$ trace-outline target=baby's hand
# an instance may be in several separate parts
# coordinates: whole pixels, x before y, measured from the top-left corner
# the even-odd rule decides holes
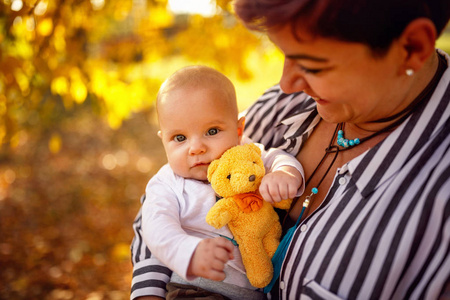
[[[224,267],[227,261],[233,258],[233,244],[229,241],[222,237],[215,238],[203,239],[198,245],[191,259],[187,273],[188,276],[197,276],[206,278],[217,281],[221,281],[225,279]]]
[[[271,203],[279,202],[286,199],[291,199],[295,197],[302,183],[302,177],[300,173],[296,168],[289,166],[284,166],[279,169],[273,172],[266,174],[263,178],[260,186],[259,191],[264,200]]]

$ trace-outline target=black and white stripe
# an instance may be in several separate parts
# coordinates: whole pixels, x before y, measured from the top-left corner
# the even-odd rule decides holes
[[[281,274],[280,296],[284,299],[437,299],[450,279],[450,104],[450,70],[447,69],[429,102],[414,113],[381,143],[338,169],[332,186],[321,206],[298,227],[286,257]],[[245,135],[267,147],[276,147],[297,154],[319,120],[314,101],[304,93],[284,95],[278,86],[274,86],[246,111]],[[170,277],[170,271],[151,257],[142,240],[139,214],[133,227],[136,233],[132,246],[132,257],[134,268],[131,300],[140,295],[165,295],[165,283]]]
[[[450,71],[447,70],[430,101],[412,115],[380,144],[347,164],[337,171],[332,188],[320,208],[300,225],[294,236],[282,269],[280,294],[283,299],[321,298],[323,293],[342,299],[438,299],[450,277],[450,119],[450,86]]]

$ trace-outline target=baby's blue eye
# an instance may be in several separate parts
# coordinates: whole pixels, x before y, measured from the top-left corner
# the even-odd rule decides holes
[[[207,134],[210,135],[215,135],[220,131],[216,128],[212,128],[208,130]]]
[[[183,135],[177,135],[174,137],[174,141],[178,142],[182,142],[186,140],[186,137]]]

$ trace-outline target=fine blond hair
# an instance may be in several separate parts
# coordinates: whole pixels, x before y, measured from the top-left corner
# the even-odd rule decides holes
[[[190,66],[180,69],[167,78],[161,86],[157,95],[156,108],[162,104],[164,97],[172,91],[185,88],[204,88],[211,89],[223,94],[223,100],[227,101],[227,103],[232,111],[237,117],[238,113],[238,109],[235,90],[234,86],[230,80],[225,75],[214,69],[206,66],[198,65]]]

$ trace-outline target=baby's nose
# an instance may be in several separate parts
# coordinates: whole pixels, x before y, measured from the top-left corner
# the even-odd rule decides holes
[[[249,181],[251,182],[255,181],[255,177],[256,179],[255,175],[251,175],[250,177],[249,175]]]

